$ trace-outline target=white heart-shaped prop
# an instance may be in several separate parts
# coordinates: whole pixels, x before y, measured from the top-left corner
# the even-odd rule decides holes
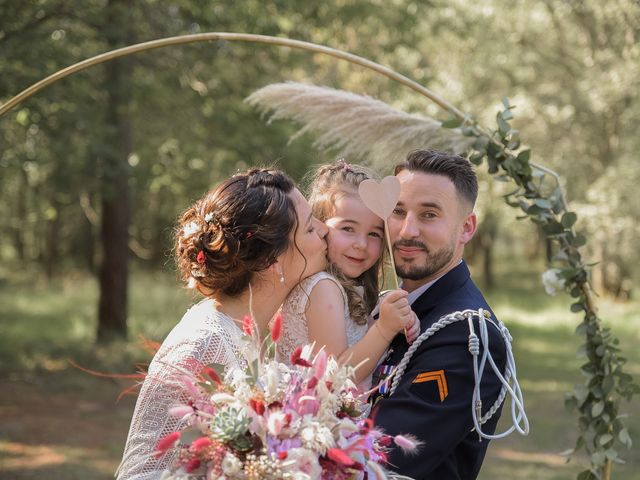
[[[359,194],[364,204],[373,212],[384,220],[390,216],[397,204],[400,194],[400,182],[396,176],[387,176],[379,183],[372,179],[368,179],[361,182],[359,186]]]
[[[388,218],[396,207],[400,194],[400,183],[396,176],[387,176],[379,183],[372,179],[368,179],[361,182],[359,186],[359,193],[363,202],[372,212],[381,217],[385,225],[386,242],[388,247],[394,273],[393,277],[395,281],[396,288],[399,288],[399,283],[395,271],[395,266],[387,222]]]

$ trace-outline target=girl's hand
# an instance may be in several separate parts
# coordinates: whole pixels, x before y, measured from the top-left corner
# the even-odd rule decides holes
[[[406,338],[408,344],[412,344],[416,339],[420,333],[420,322],[415,312],[411,312],[413,313],[413,318],[410,322],[410,324],[405,327],[404,331]]]
[[[390,342],[396,334],[404,330],[406,326],[412,326],[414,321],[415,316],[407,300],[408,293],[401,289],[390,291],[381,301],[380,306],[380,315],[378,320],[374,326],[379,329],[383,337]]]

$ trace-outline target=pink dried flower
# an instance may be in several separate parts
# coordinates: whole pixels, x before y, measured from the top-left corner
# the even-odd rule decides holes
[[[420,444],[418,440],[413,437],[409,435],[395,435],[394,440],[395,444],[401,448],[405,453],[417,453],[418,448]]]
[[[344,450],[337,448],[330,448],[327,452],[327,457],[334,462],[344,467],[351,468],[355,467],[356,463]]]
[[[254,399],[255,398],[251,398],[249,401],[249,406],[259,415],[263,415],[265,411],[265,405],[263,401]]]
[[[278,312],[274,318],[271,327],[271,338],[273,342],[277,342],[281,336],[283,323],[283,317],[282,313]]]
[[[157,459],[161,457],[170,449],[175,447],[178,442],[180,438],[180,432],[173,432],[159,440],[155,450],[154,455]]]
[[[180,406],[173,407],[169,409],[169,415],[174,417],[183,418],[194,413],[194,410],[192,406],[186,405],[178,405]]]
[[[310,362],[305,359],[301,358],[302,352],[302,347],[298,346],[294,351],[291,356],[291,364],[301,366],[307,367],[311,367],[312,365]]]
[[[185,472],[190,473],[199,468],[201,464],[201,460],[195,457],[189,460],[185,466]]]
[[[316,377],[322,378],[325,372],[327,364],[327,355],[325,351],[321,350],[316,356],[314,361],[315,373]]]
[[[213,442],[210,438],[206,437],[202,437],[193,441],[190,446],[189,450],[195,453],[199,453],[202,450],[211,446]]]
[[[308,389],[312,389],[316,387],[318,383],[318,378],[314,376],[315,377],[311,377],[307,382],[307,385],[306,385]]]
[[[391,437],[387,435],[383,435],[378,441],[378,444],[382,447],[389,447],[392,443],[392,437]]]
[[[248,315],[243,316],[242,328],[243,332],[247,335],[249,336],[253,336],[253,322],[252,318]]]

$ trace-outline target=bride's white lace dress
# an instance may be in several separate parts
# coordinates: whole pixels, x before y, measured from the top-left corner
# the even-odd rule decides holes
[[[162,471],[171,465],[174,456],[169,452],[158,460],[153,455],[155,446],[162,437],[181,428],[181,420],[168,415],[169,408],[184,402],[186,397],[178,378],[181,374],[171,366],[177,366],[192,371],[199,366],[215,363],[231,367],[241,366],[245,361],[243,350],[242,332],[233,319],[216,310],[215,304],[211,299],[206,299],[189,309],[167,337],[151,362],[148,372],[137,401],[122,461],[117,474],[118,480],[150,480],[160,478]]]
[[[320,280],[327,279],[333,281],[339,288],[342,294],[345,325],[348,347],[354,346],[367,332],[369,326],[357,324],[351,317],[349,313],[347,295],[339,281],[327,272],[320,272],[301,281],[292,291],[287,298],[281,309],[284,319],[282,336],[277,345],[277,357],[280,362],[289,364],[291,355],[296,348],[310,343],[306,316],[306,312],[309,296],[313,288]]]

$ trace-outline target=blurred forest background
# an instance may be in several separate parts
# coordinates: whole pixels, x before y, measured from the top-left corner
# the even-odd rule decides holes
[[[268,83],[292,80],[345,89],[379,98],[402,110],[448,119],[423,98],[381,76],[335,59],[285,48],[245,43],[218,42],[160,49],[100,65],[52,85],[0,119],[0,391],[0,478],[108,479],[119,462],[133,405],[131,398],[114,403],[125,381],[94,378],[68,365],[68,358],[94,370],[129,373],[150,356],[136,347],[138,334],[160,341],[194,298],[177,284],[171,254],[174,221],[185,207],[219,180],[247,166],[276,163],[298,180],[315,164],[333,160],[339,152],[316,152],[309,136],[287,144],[297,126],[287,122],[267,123],[242,99]],[[232,1],[0,0],[0,102],[50,74],[87,57],[127,45],[168,36],[214,31],[265,34],[310,41],[358,54],[390,67],[430,88],[492,129],[503,95],[516,105],[514,123],[533,152],[532,160],[557,171],[563,178],[571,209],[579,214],[578,228],[588,239],[586,258],[597,263],[592,271],[603,318],[622,341],[632,375],[640,376],[640,356],[634,347],[640,339],[639,264],[640,203],[632,199],[640,180],[640,4],[633,0],[484,0],[330,0],[319,2],[238,0]],[[573,446],[576,426],[572,415],[564,412],[563,393],[580,379],[574,327],[580,320],[568,312],[569,298],[545,296],[539,277],[552,253],[544,235],[505,204],[501,196],[509,189],[492,179],[481,165],[480,230],[467,252],[475,277],[516,338],[515,350],[532,426],[532,436],[493,442],[481,478],[569,478],[578,471],[579,458],[567,464],[557,453]],[[625,454],[628,464],[614,467],[614,478],[640,478],[640,454]],[[639,442],[638,400],[621,408],[636,414],[629,421],[631,436]]]

